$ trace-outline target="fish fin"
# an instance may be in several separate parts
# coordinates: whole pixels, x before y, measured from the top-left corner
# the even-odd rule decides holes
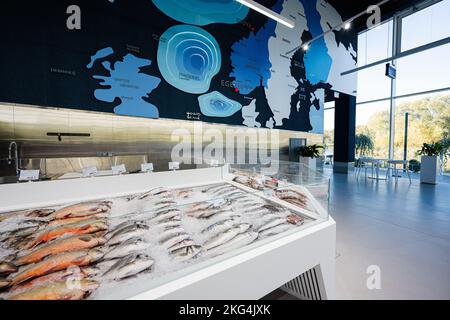
[[[47,274],[50,274],[60,270],[61,269],[56,268],[58,267],[57,266],[53,267],[49,269],[48,268]]]
[[[36,239],[32,240],[29,240],[31,241],[24,245],[25,250],[26,249],[31,250],[41,243],[41,240],[37,240]]]
[[[129,255],[125,257],[120,259],[115,263],[106,271],[102,274],[105,275],[106,275],[117,269],[119,269],[128,264],[132,262],[134,259],[133,255]]]
[[[0,291],[4,290],[10,287],[11,285],[11,281],[6,279],[0,279]]]
[[[84,236],[82,236],[78,238],[80,241],[86,242],[90,242],[92,240],[92,236],[88,235]]]
[[[83,226],[79,228],[79,230],[83,231],[86,230],[87,230],[92,226],[88,224],[88,225]]]

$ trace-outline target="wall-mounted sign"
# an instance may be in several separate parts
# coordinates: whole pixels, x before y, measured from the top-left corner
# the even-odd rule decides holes
[[[397,72],[396,68],[393,64],[389,63],[387,63],[386,66],[386,76],[392,79],[396,79],[396,72]]]

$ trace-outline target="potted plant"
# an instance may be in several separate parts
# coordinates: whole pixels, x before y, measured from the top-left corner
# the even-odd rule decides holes
[[[443,148],[441,144],[439,142],[435,143],[430,144],[424,143],[421,150],[418,151],[418,154],[421,155],[421,172],[420,177],[421,183],[432,184],[436,184],[436,179],[438,175],[438,169],[439,171],[438,162],[438,158],[441,153]]]
[[[421,168],[421,163],[417,160],[413,159],[409,161],[409,170],[415,173],[419,172]]]
[[[323,146],[316,144],[315,144],[307,146],[303,146],[298,149],[298,153],[300,158],[300,163],[304,164],[305,165],[309,168],[313,170],[317,169],[316,168],[317,162],[317,158],[320,156],[321,152],[324,148]]]
[[[367,156],[373,152],[374,148],[374,144],[372,139],[369,135],[361,133],[362,134],[357,134],[355,137],[355,143],[356,153],[359,157],[366,156]]]

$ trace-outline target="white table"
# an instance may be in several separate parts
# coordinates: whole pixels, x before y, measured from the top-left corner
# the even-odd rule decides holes
[[[387,180],[387,178],[385,177],[380,177],[379,170],[380,172],[380,166],[384,163],[388,161],[389,161],[389,159],[379,158],[366,158],[365,161],[372,164],[372,176],[368,178],[378,180]],[[374,170],[375,172],[375,178],[374,175]]]
[[[408,161],[406,160],[394,160],[392,159],[387,161],[388,166],[386,174],[386,179],[389,179],[389,175],[392,169],[395,179],[396,184],[398,182],[398,178],[403,176],[400,174],[399,176],[399,171],[397,167],[399,165],[404,166],[406,170],[410,183],[411,185],[411,177],[409,171],[408,165]],[[403,170],[403,169],[404,168],[400,169]]]

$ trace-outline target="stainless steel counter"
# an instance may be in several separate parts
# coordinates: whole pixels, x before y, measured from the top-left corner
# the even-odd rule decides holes
[[[204,133],[211,129],[225,136],[228,130],[233,130],[238,135],[246,137],[245,144],[234,146],[235,150],[244,152],[246,156],[256,150],[266,152],[270,157],[272,152],[276,152],[276,158],[287,161],[289,138],[306,138],[309,143],[322,143],[322,135],[290,131],[253,128],[179,120],[137,118],[104,113],[53,108],[7,104],[0,104],[0,176],[14,176],[14,167],[7,164],[8,146],[11,141],[15,141],[19,144],[20,166],[27,169],[40,169],[45,177],[53,177],[69,172],[80,172],[82,167],[95,164],[100,170],[104,168],[110,169],[113,164],[125,164],[129,171],[139,170],[140,163],[146,161],[154,163],[155,171],[165,171],[171,158],[171,151],[179,141],[174,133],[186,132],[193,141],[201,141],[192,147],[192,158],[199,149],[203,150],[211,141],[203,138]],[[58,133],[81,134],[81,136],[62,136],[61,139],[47,133]],[[9,177],[0,181],[10,181]]]

